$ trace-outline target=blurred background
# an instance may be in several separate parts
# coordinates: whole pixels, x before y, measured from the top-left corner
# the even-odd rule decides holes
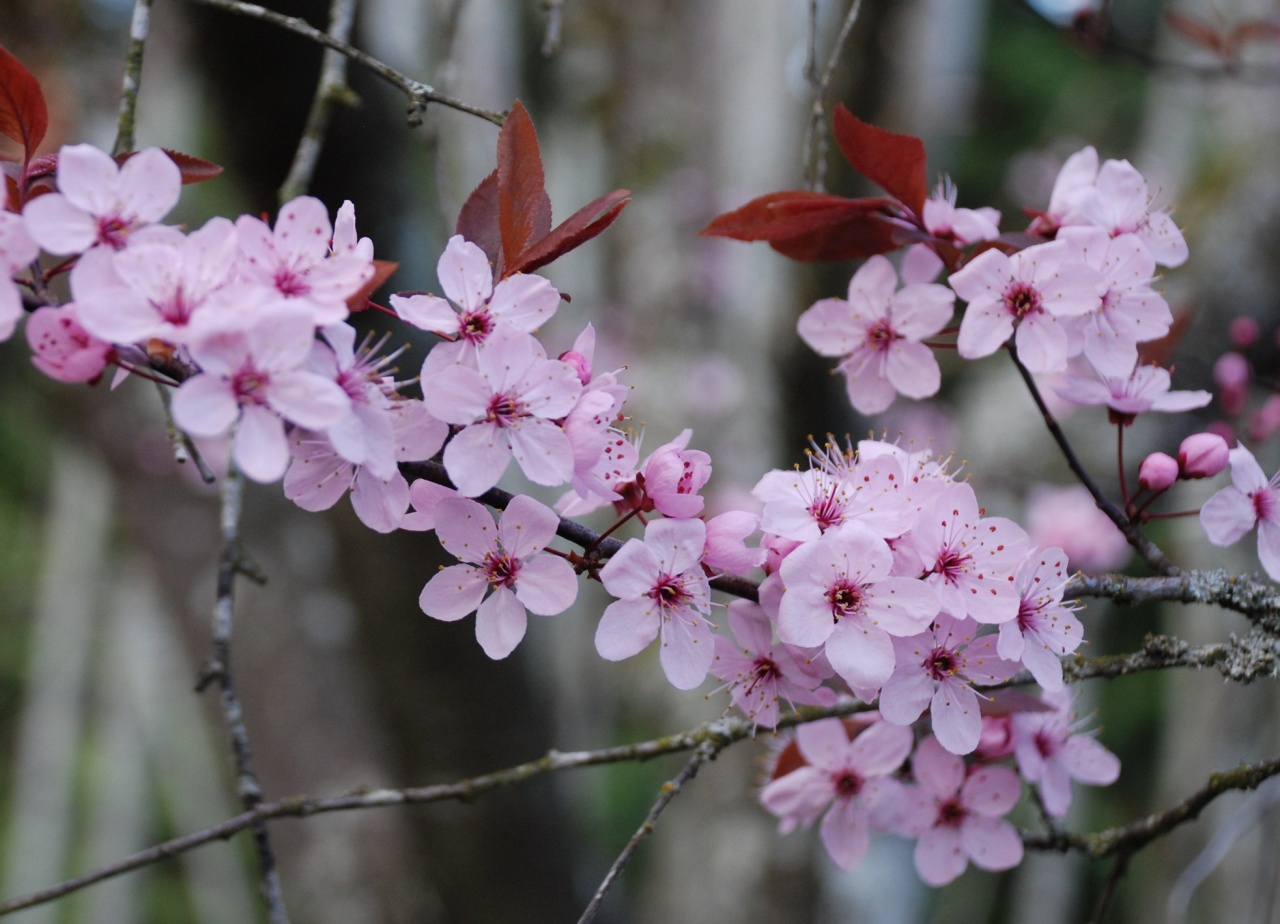
[[[817,298],[844,295],[854,264],[795,265],[763,246],[695,237],[712,217],[765,192],[801,186],[810,55],[825,64],[850,6],[843,0],[362,0],[352,41],[398,69],[476,105],[502,111],[520,97],[537,123],[556,220],[614,187],[635,197],[613,229],[546,271],[573,298],[543,334],[550,349],[566,349],[588,320],[599,332],[596,368],[627,366],[632,420],[651,448],[693,427],[692,445],[712,453],[711,513],[744,504],[762,472],[800,462],[809,435],[879,432],[957,454],[990,514],[1025,519],[1037,487],[1069,484],[1067,472],[1003,356],[963,367],[944,358],[944,393],[927,405],[901,401],[875,421],[854,416],[829,368],[794,336],[795,318]],[[21,337],[0,348],[0,887],[6,897],[47,885],[236,812],[228,750],[214,701],[191,690],[207,656],[217,550],[217,497],[173,462],[154,388],[132,381],[113,393],[47,381],[32,369]],[[1253,317],[1262,335],[1242,349],[1257,386],[1242,409],[1212,404],[1198,420],[1141,418],[1125,437],[1131,478],[1141,457],[1217,419],[1251,436],[1268,472],[1280,461],[1261,408],[1274,387],[1280,231],[1280,17],[1265,0],[1114,0],[1099,19],[1068,0],[865,0],[827,95],[867,121],[925,139],[931,175],[950,174],[964,206],[1001,208],[1006,231],[1024,227],[1021,206],[1044,207],[1060,162],[1086,144],[1135,164],[1187,233],[1192,260],[1162,281],[1171,306],[1188,321],[1173,354],[1176,388],[1210,388],[1234,318]],[[512,658],[490,663],[475,644],[471,622],[437,624],[418,611],[417,594],[441,560],[430,536],[370,533],[343,503],[325,515],[305,514],[260,485],[249,490],[243,541],[271,580],[240,585],[233,656],[266,797],[451,781],[561,750],[596,748],[669,733],[722,714],[727,697],[672,691],[650,652],[618,665],[599,660],[591,642],[604,594],[590,587],[574,612],[534,622]],[[288,906],[299,923],[573,921],[681,758],[576,771],[461,804],[328,815],[273,825]],[[918,884],[907,843],[884,837],[853,873],[836,872],[812,831],[781,838],[755,799],[771,735],[708,764],[676,800],[605,903],[600,922],[1070,922],[1086,920],[1109,864],[1036,854],[1004,876],[973,871],[937,892]],[[186,189],[177,219],[195,228],[213,215],[273,212],[315,88],[320,50],[273,27],[179,0],[154,5],[142,81],[137,145],[175,148],[225,165],[222,178]],[[336,112],[311,191],[333,207],[350,198],[380,257],[401,263],[390,291],[434,289],[436,263],[464,197],[494,166],[495,126],[437,106],[411,131],[398,93],[352,67],[357,106]],[[1227,687],[1217,674],[1169,673],[1085,685],[1080,701],[1125,769],[1110,790],[1079,790],[1067,824],[1082,831],[1123,823],[1183,798],[1215,771],[1277,753],[1274,686]],[[1279,921],[1276,786],[1220,799],[1194,824],[1136,856],[1111,921]],[[42,82],[53,120],[43,150],[78,141],[111,147],[132,0],[3,0],[0,39]],[[12,917],[15,922],[242,922],[260,920],[252,856],[242,836]],[[1113,608],[1094,601],[1085,614],[1090,655],[1134,650],[1151,631],[1205,643],[1249,628],[1242,618],[1205,609]],[[1231,550],[1208,550],[1194,522],[1169,521],[1152,534],[1183,565],[1257,570],[1250,540]],[[1089,408],[1064,421],[1092,472],[1115,489],[1114,429]],[[1165,16],[1173,7],[1222,35],[1256,20],[1225,59]],[[824,182],[833,193],[870,194],[830,147]],[[325,26],[324,0],[270,0],[268,7]],[[1216,485],[1184,488],[1167,509],[1197,507]],[[1060,526],[1077,503],[1056,496],[1040,514]],[[550,18],[559,21],[559,49],[544,55]]]

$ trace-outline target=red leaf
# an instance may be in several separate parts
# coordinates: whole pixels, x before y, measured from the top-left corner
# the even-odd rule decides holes
[[[24,164],[30,161],[46,132],[48,124],[47,108],[40,86],[31,73],[4,47],[0,45],[0,133],[22,145],[24,152]]]
[[[516,272],[532,272],[597,236],[614,222],[622,210],[630,201],[630,191],[619,189],[598,198],[581,209],[519,255],[515,264],[507,267],[503,272],[504,276]]]
[[[399,263],[375,259],[372,262],[376,271],[367,283],[359,290],[348,297],[347,302],[348,309],[353,313],[365,310],[368,306],[369,297],[399,268]]]
[[[926,155],[922,140],[913,136],[889,132],[859,120],[843,104],[837,103],[834,113],[834,134],[842,152],[854,169],[903,203],[917,217],[921,217],[927,192]]]
[[[499,228],[498,175],[495,169],[469,195],[459,214],[454,232],[480,247],[495,268],[495,273],[500,273],[502,262],[502,243]]]
[[[164,148],[163,150],[180,169],[183,184],[188,185],[212,179],[220,175],[223,171],[223,167],[217,164],[198,157]]]
[[[517,100],[508,114],[499,134],[497,156],[497,178],[500,234],[505,267],[514,266],[519,256],[535,242],[549,233],[551,226],[550,202],[545,189],[545,180],[536,133],[532,121],[523,105]]]
[[[700,232],[700,236],[717,236],[746,241],[766,241],[776,250],[791,258],[804,261],[858,259],[895,250],[901,245],[894,235],[901,228],[887,219],[886,212],[898,208],[898,203],[888,199],[849,199],[831,194],[792,190],[768,194],[755,199],[736,210],[719,216]]]

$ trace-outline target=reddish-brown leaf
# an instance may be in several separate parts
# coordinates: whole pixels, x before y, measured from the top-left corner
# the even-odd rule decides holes
[[[500,234],[505,267],[515,266],[518,257],[536,241],[548,234],[551,228],[550,202],[545,189],[545,178],[535,129],[527,111],[517,99],[508,114],[499,134],[497,156],[497,178]]]
[[[32,74],[4,47],[0,45],[0,134],[15,141],[23,147],[25,163],[30,161],[44,136],[48,125],[47,109],[41,88]]]
[[[834,113],[834,134],[841,151],[854,169],[903,203],[917,216],[922,216],[924,201],[927,195],[926,155],[922,140],[913,136],[889,132],[859,120],[842,104],[837,103]]]
[[[164,152],[179,168],[183,185],[187,185],[212,179],[220,175],[224,168],[212,162],[190,155],[168,149],[162,148]],[[138,151],[129,151],[115,155],[116,164],[122,165],[135,155]]]
[[[883,198],[850,199],[826,193],[792,190],[768,194],[755,199],[736,210],[720,215],[699,233],[703,236],[717,236],[746,241],[766,241],[783,255],[802,261],[856,259],[891,251],[901,245],[895,238],[898,226],[887,220],[886,214],[899,206],[895,201]]]
[[[500,272],[502,261],[502,242],[499,228],[498,177],[496,169],[488,175],[470,194],[461,209],[455,227],[455,233],[480,247],[495,268],[495,273]]]
[[[347,304],[349,311],[353,313],[365,310],[368,306],[369,297],[399,268],[399,263],[390,261],[374,259],[372,262],[375,270],[374,274],[368,282],[359,290],[348,297]]]
[[[631,199],[629,191],[619,189],[600,197],[583,207],[545,236],[538,240],[517,258],[517,262],[503,270],[503,276],[516,272],[532,272],[592,239],[611,225]]]

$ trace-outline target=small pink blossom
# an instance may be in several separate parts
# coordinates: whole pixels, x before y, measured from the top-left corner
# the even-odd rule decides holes
[[[831,666],[855,689],[874,690],[890,678],[895,662],[892,636],[913,636],[925,629],[939,612],[939,600],[931,588],[917,579],[891,576],[892,554],[884,540],[857,524],[848,524],[798,548],[783,561],[780,571],[785,590],[778,613],[778,633],[782,641],[809,648],[823,646]]]
[[[331,252],[332,228],[327,207],[315,197],[303,196],[294,199],[282,206],[273,229],[254,216],[241,216],[235,224],[239,242],[241,276],[244,280],[274,292],[277,296],[306,307],[311,311],[315,325],[320,326],[343,321],[349,314],[346,300],[360,290],[373,276],[374,268],[369,260],[361,257],[357,247]]]
[[[1068,336],[1060,321],[1092,311],[1107,287],[1099,272],[1075,260],[1063,242],[1053,242],[1027,248],[1011,256],[994,249],[983,252],[950,277],[949,283],[958,295],[969,303],[961,323],[957,345],[960,356],[970,360],[991,355],[1014,334],[1018,357],[1034,373],[1056,372],[1065,368],[1068,351]]]
[[[1081,190],[1077,202],[1078,211],[1083,221],[1101,228],[1114,237],[1124,234],[1134,234],[1145,244],[1158,264],[1174,268],[1185,262],[1188,256],[1188,248],[1182,233],[1167,211],[1151,209],[1152,201],[1145,179],[1127,160],[1108,160],[1102,164],[1092,185]]]
[[[107,367],[115,352],[113,346],[92,336],[78,323],[76,305],[70,303],[57,307],[40,307],[27,320],[25,334],[34,354],[31,359],[37,369],[49,377],[67,382],[77,383],[95,381]]]
[[[1139,365],[1126,375],[1106,375],[1097,370],[1098,378],[1090,379],[1077,376],[1068,376],[1064,384],[1055,389],[1060,396],[1076,404],[1108,407],[1115,422],[1131,423],[1136,415],[1149,411],[1176,413],[1203,407],[1213,399],[1208,391],[1170,391],[1171,375],[1169,371],[1154,365]]]
[[[648,523],[643,540],[631,539],[602,568],[599,576],[607,591],[618,599],[607,607],[594,635],[597,652],[607,660],[620,661],[639,653],[656,638],[660,638],[660,661],[667,677],[676,689],[692,689],[703,682],[716,654],[709,620],[710,586],[699,561],[705,546],[705,526],[701,520],[660,519]]]
[[[969,684],[990,685],[1009,679],[1017,672],[1019,664],[998,657],[996,635],[975,636],[979,625],[970,619],[956,620],[944,611],[927,632],[908,638],[894,639],[895,669],[881,690],[880,707],[882,715],[893,724],[910,725],[928,708],[931,712],[933,730],[941,744],[954,754],[968,754],[976,748],[980,740],[982,721],[977,695]]]
[[[957,189],[949,179],[944,179],[936,187],[932,195],[925,201],[922,219],[927,230],[935,237],[964,246],[986,240],[994,240],[999,237],[1000,212],[994,208],[986,207],[975,210],[956,207]]]
[[[1008,661],[1021,661],[1044,690],[1058,690],[1064,685],[1060,658],[1075,651],[1083,641],[1083,626],[1076,616],[1077,604],[1064,604],[1062,599],[1068,580],[1067,557],[1061,548],[1048,548],[1035,554],[1020,568],[1015,582],[1020,596],[1017,617],[1000,626],[996,654]]]
[[[767,551],[763,548],[753,548],[746,545],[746,539],[758,531],[760,520],[758,516],[747,511],[732,510],[706,520],[706,545],[702,558],[703,565],[715,571],[741,575],[764,565]]]
[[[646,502],[643,509],[655,509],[667,517],[686,518],[696,516],[703,510],[704,501],[699,492],[708,481],[712,471],[711,458],[706,452],[686,448],[693,431],[686,429],[677,439],[660,447],[651,454],[642,467],[638,481],[642,486]]]
[[[513,456],[526,476],[539,485],[557,485],[569,481],[574,471],[573,448],[563,429],[556,422],[572,410],[583,388],[574,369],[566,363],[545,358],[533,337],[513,331],[511,335],[495,338],[475,355],[476,369],[460,362],[434,368],[429,354],[422,376],[423,399],[430,413],[442,420],[463,427],[447,444],[443,460],[450,477],[461,493],[474,497],[497,485]]]
[[[560,614],[576,600],[577,579],[572,567],[564,558],[542,553],[554,536],[560,520],[554,511],[529,497],[518,494],[502,514],[496,526],[486,507],[462,496],[440,500],[435,512],[436,533],[445,549],[464,563],[444,568],[427,583],[420,596],[420,606],[427,615],[445,621],[457,621],[475,610],[477,639],[487,655],[495,660],[507,657],[523,638],[527,627],[527,611],[546,616]],[[484,597],[490,586],[494,593]]]
[[[33,263],[39,253],[39,248],[31,236],[22,217],[0,209],[0,341],[9,340],[23,315],[21,295],[11,276]]]
[[[844,357],[837,368],[846,377],[847,393],[853,407],[863,414],[875,414],[887,409],[898,392],[916,400],[934,395],[940,386],[940,369],[931,349],[920,341],[944,328],[954,313],[954,294],[944,286],[929,283],[909,285],[898,292],[896,271],[884,256],[873,256],[859,268],[850,282],[847,299],[824,299],[814,304],[797,321],[801,338],[820,355]]]
[[[1268,479],[1253,455],[1245,446],[1241,445],[1230,451],[1230,462],[1233,485],[1222,489],[1209,498],[1200,511],[1200,522],[1212,544],[1229,547],[1257,526],[1258,530],[1258,555],[1263,568],[1272,579],[1280,582],[1280,472]]]
[[[852,869],[867,853],[870,831],[887,804],[898,796],[899,784],[891,778],[912,750],[913,736],[909,730],[878,721],[857,732],[850,741],[844,723],[836,718],[802,725],[796,730],[796,743],[807,764],[770,782],[759,794],[764,808],[782,819],[788,829],[811,822],[826,810],[820,829],[822,842],[833,862],[842,870]]]
[[[728,605],[728,621],[736,642],[724,636],[715,636],[715,657],[709,672],[727,684],[733,703],[753,722],[768,729],[776,727],[779,717],[779,701],[784,700],[793,707],[798,704],[829,705],[835,703],[835,692],[828,688],[818,686],[820,679],[801,669],[786,645],[773,643],[773,624],[760,604],[744,600],[736,600]]]
[[[415,326],[473,347],[485,344],[498,325],[506,325],[526,333],[532,333],[553,315],[560,303],[560,295],[545,278],[536,275],[516,273],[494,284],[491,265],[480,247],[456,235],[451,237],[437,265],[438,278],[447,298],[461,308],[457,312],[445,299],[432,295],[391,295],[390,305],[402,319]]]
[[[181,174],[173,160],[160,148],[149,148],[132,155],[120,166],[107,154],[90,144],[63,146],[58,157],[57,180],[58,192],[40,196],[27,202],[23,213],[31,236],[47,252],[60,255],[81,253],[96,245],[120,251],[135,230],[161,220],[177,203],[181,188]]]
[[[1023,778],[1038,785],[1043,806],[1050,816],[1057,818],[1065,815],[1072,799],[1071,780],[1091,785],[1106,786],[1115,782],[1120,772],[1120,761],[1114,754],[1088,735],[1075,733],[1073,698],[1066,689],[1055,692],[1046,692],[1042,699],[1055,708],[1048,712],[1024,712],[1015,714],[1012,721],[1018,767]]]
[[[913,772],[919,784],[915,792],[919,801],[915,822],[919,837],[914,854],[916,870],[926,884],[937,888],[961,876],[970,862],[983,869],[997,871],[1009,869],[1019,864],[1023,857],[1023,844],[1015,828],[1002,817],[1015,806],[1021,794],[1021,785],[1017,775],[1007,767],[980,765],[967,770],[961,758],[950,752],[935,737],[927,737],[916,749],[912,762]]]

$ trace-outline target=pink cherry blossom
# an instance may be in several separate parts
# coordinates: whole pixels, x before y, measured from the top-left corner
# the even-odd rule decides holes
[[[835,701],[834,690],[818,686],[820,679],[803,671],[786,645],[773,643],[772,622],[763,608],[753,601],[736,600],[728,605],[728,621],[736,642],[722,635],[714,636],[715,656],[709,672],[726,683],[733,702],[752,722],[767,728],[775,728],[779,718],[779,700],[792,704],[832,705]]]
[[[1200,521],[1211,543],[1220,546],[1232,545],[1254,528],[1258,528],[1258,557],[1265,571],[1274,580],[1280,580],[1280,472],[1268,479],[1253,454],[1241,444],[1230,451],[1230,462],[1233,485],[1222,489],[1209,498],[1200,511]]]
[[[747,547],[745,540],[758,531],[760,520],[758,516],[747,511],[731,510],[706,520],[706,545],[702,558],[703,565],[715,571],[741,575],[764,565],[766,549]]]
[[[935,738],[927,737],[916,749],[912,762],[913,772],[920,785],[914,790],[920,803],[917,812],[918,839],[914,855],[916,870],[926,884],[937,887],[947,884],[962,874],[970,862],[983,869],[997,871],[1009,869],[1019,864],[1023,856],[1023,844],[1015,828],[1002,817],[1015,806],[1022,793],[1018,776],[1007,767],[980,765],[967,770],[961,758],[950,752]]]
[[[881,690],[880,709],[883,716],[893,724],[908,725],[916,721],[927,708],[931,710],[933,732],[944,747],[955,754],[971,753],[979,744],[982,722],[977,695],[969,684],[990,685],[1007,680],[1017,672],[1020,665],[997,656],[997,635],[975,636],[979,625],[970,619],[957,620],[943,611],[928,631],[912,637],[894,639],[895,669]]]
[[[857,522],[885,539],[903,535],[915,520],[909,501],[902,489],[907,480],[899,458],[888,454],[876,457],[844,459],[837,466],[826,456],[816,453],[810,456],[811,468],[797,471],[776,470],[765,474],[753,489],[752,495],[764,503],[761,527],[764,532],[799,541],[811,540],[847,522]]]
[[[951,319],[954,309],[954,294],[944,286],[932,284],[914,284],[897,291],[898,276],[886,257],[873,256],[859,268],[850,282],[847,299],[824,299],[814,304],[797,321],[801,338],[820,355],[844,357],[837,368],[845,376],[848,396],[855,409],[864,414],[876,414],[888,408],[897,393],[917,399],[933,396],[940,386],[940,371],[932,350],[920,341],[939,332]]]
[[[933,236],[963,246],[987,240],[994,240],[999,237],[1000,212],[994,208],[986,207],[975,210],[956,207],[957,189],[949,178],[944,178],[924,204],[924,213],[922,217],[925,227]]]
[[[164,228],[118,252],[109,252],[109,267],[93,253],[82,258],[71,274],[71,287],[78,304],[81,321],[94,336],[116,343],[135,343],[157,338],[180,346],[199,336],[199,322],[238,302],[234,294],[227,303],[218,303],[217,295],[234,279],[237,239],[234,225],[226,219],[215,218],[187,237],[175,229]]]
[[[215,438],[235,428],[233,459],[245,475],[256,481],[271,482],[282,478],[290,458],[282,419],[318,431],[336,423],[350,408],[350,399],[334,381],[302,369],[313,343],[314,331],[310,310],[288,305],[280,305],[263,313],[247,330],[236,326],[211,334],[190,347],[191,354],[204,372],[185,380],[174,396],[172,407],[175,422],[194,437]]]
[[[23,219],[18,215],[0,210],[0,341],[9,340],[23,314],[21,295],[11,276],[32,263],[38,255],[39,248],[29,233]]]
[[[701,520],[660,519],[648,523],[643,540],[631,539],[601,569],[600,578],[607,591],[618,599],[607,607],[597,628],[595,642],[598,653],[607,660],[617,661],[631,657],[647,647],[655,638],[660,638],[660,661],[667,678],[678,689],[691,689],[703,682],[716,654],[709,620],[710,586],[699,562],[705,545],[705,526]]]
[[[1138,362],[1137,344],[1165,337],[1173,323],[1172,314],[1165,299],[1150,286],[1155,276],[1155,262],[1145,245],[1133,233],[1111,238],[1103,229],[1085,226],[1063,228],[1057,238],[1066,244],[1073,257],[1098,271],[1104,279],[1106,287],[1094,309],[1067,322],[1068,333],[1073,342],[1071,355],[1082,352],[1097,369],[1109,374],[1126,374]]]
[[[445,621],[457,621],[475,610],[477,639],[487,655],[495,660],[507,657],[522,640],[527,628],[527,610],[544,617],[561,613],[576,600],[577,579],[572,567],[562,558],[542,552],[555,535],[560,520],[554,511],[529,497],[518,494],[502,514],[496,527],[486,507],[470,499],[458,497],[441,499],[435,511],[436,532],[444,548],[464,563],[444,568],[427,583],[420,596],[420,606],[427,615]],[[484,597],[489,586],[494,592]]]
[[[168,154],[158,148],[149,148],[132,155],[120,166],[105,152],[87,144],[64,146],[58,156],[57,180],[58,192],[40,196],[27,202],[23,213],[30,235],[46,251],[59,255],[81,253],[96,245],[121,250],[133,232],[163,218],[177,203],[181,188],[181,173]]]
[[[1188,248],[1181,231],[1166,210],[1153,211],[1146,181],[1128,161],[1107,160],[1102,165],[1092,185],[1081,190],[1077,199],[1078,212],[1083,221],[1101,228],[1114,237],[1124,234],[1134,234],[1145,244],[1158,264],[1174,268],[1185,262],[1188,256]]]
[[[710,456],[705,452],[686,448],[693,432],[687,428],[677,439],[660,447],[651,454],[642,467],[638,480],[643,486],[643,492],[647,502],[643,509],[655,509],[665,516],[683,518],[697,516],[703,509],[704,501],[699,492],[710,478],[712,468]]]
[[[1208,391],[1170,391],[1171,375],[1169,371],[1154,365],[1139,365],[1126,374],[1116,376],[1104,374],[1095,369],[1098,377],[1090,379],[1078,376],[1068,376],[1063,385],[1055,389],[1060,396],[1076,404],[1108,407],[1115,421],[1130,423],[1137,414],[1149,411],[1176,413],[1203,407],[1213,399]]]
[[[949,484],[922,512],[908,538],[908,543],[919,558],[926,580],[935,590],[944,608],[955,614],[966,614],[980,623],[997,624],[1015,617],[1018,607],[1018,596],[1014,576],[1030,548],[1029,537],[1013,520],[997,517],[982,518],[973,488],[966,483]]]
[[[939,612],[938,598],[931,588],[917,579],[891,576],[892,554],[884,540],[853,522],[795,550],[783,561],[780,571],[785,590],[778,613],[778,633],[783,642],[811,648],[822,646],[832,667],[855,689],[876,689],[889,679],[895,664],[892,636],[913,636],[924,630]]]
[[[27,320],[25,334],[34,354],[31,359],[37,369],[51,378],[74,383],[89,382],[97,379],[112,359],[116,350],[113,346],[92,336],[80,324],[77,317],[77,306],[72,302],[59,307],[40,307]]]
[[[357,248],[331,252],[332,227],[327,207],[318,199],[303,195],[281,206],[274,228],[252,216],[241,216],[235,224],[239,242],[240,259],[239,270],[243,279],[273,292],[278,296],[306,307],[317,326],[343,321],[349,314],[346,300],[360,290],[373,275],[374,269],[370,261],[359,256]]]
[[[353,203],[349,200],[344,200],[335,217],[330,253],[334,255],[349,255],[367,262],[373,260],[374,248],[371,239],[367,237],[358,237],[356,229],[355,211]]]
[[[802,725],[796,730],[796,743],[807,764],[770,782],[761,792],[760,799],[766,809],[792,827],[797,823],[808,824],[826,809],[820,830],[822,842],[833,862],[842,870],[852,869],[865,855],[869,845],[869,833],[885,803],[897,796],[898,783],[889,778],[900,767],[912,749],[913,737],[910,731],[878,720],[858,731],[850,741],[844,723],[836,718]]]
[[[560,485],[572,478],[574,467],[573,448],[563,429],[556,422],[573,408],[583,388],[574,368],[565,363],[545,358],[533,337],[513,331],[509,336],[496,337],[475,354],[476,369],[459,362],[435,368],[429,355],[422,374],[423,400],[432,415],[463,428],[447,444],[443,460],[450,477],[462,494],[475,497],[497,484],[514,456],[524,474],[537,484]]]
[[[473,347],[484,344],[500,324],[528,333],[533,332],[554,314],[560,302],[560,295],[545,278],[517,272],[494,285],[490,263],[480,247],[455,234],[449,241],[438,263],[437,274],[445,295],[462,310],[456,312],[445,299],[432,295],[391,295],[391,306],[401,318],[412,325]]]
[[[1029,782],[1038,784],[1042,803],[1049,816],[1062,817],[1067,813],[1072,797],[1071,780],[1091,785],[1106,786],[1116,781],[1120,771],[1120,760],[1091,736],[1075,733],[1073,697],[1066,689],[1055,692],[1046,692],[1042,699],[1055,708],[1051,712],[1023,712],[1013,715],[1012,724],[1019,773]]]
[[[969,303],[960,326],[957,348],[962,358],[975,359],[991,355],[1014,334],[1018,357],[1031,372],[1044,373],[1059,371],[1066,367],[1069,340],[1060,320],[1092,311],[1107,288],[1099,272],[1072,258],[1064,242],[1053,242],[1027,248],[1011,256],[994,249],[983,252],[950,277],[949,283],[958,295]]]
[[[997,649],[998,656],[1009,661],[1021,661],[1045,691],[1060,689],[1064,685],[1060,658],[1076,650],[1083,641],[1083,628],[1075,613],[1079,604],[1063,604],[1062,599],[1069,577],[1066,555],[1061,548],[1048,548],[1035,553],[1020,568],[1015,581],[1020,597],[1016,619],[1001,624]]]

